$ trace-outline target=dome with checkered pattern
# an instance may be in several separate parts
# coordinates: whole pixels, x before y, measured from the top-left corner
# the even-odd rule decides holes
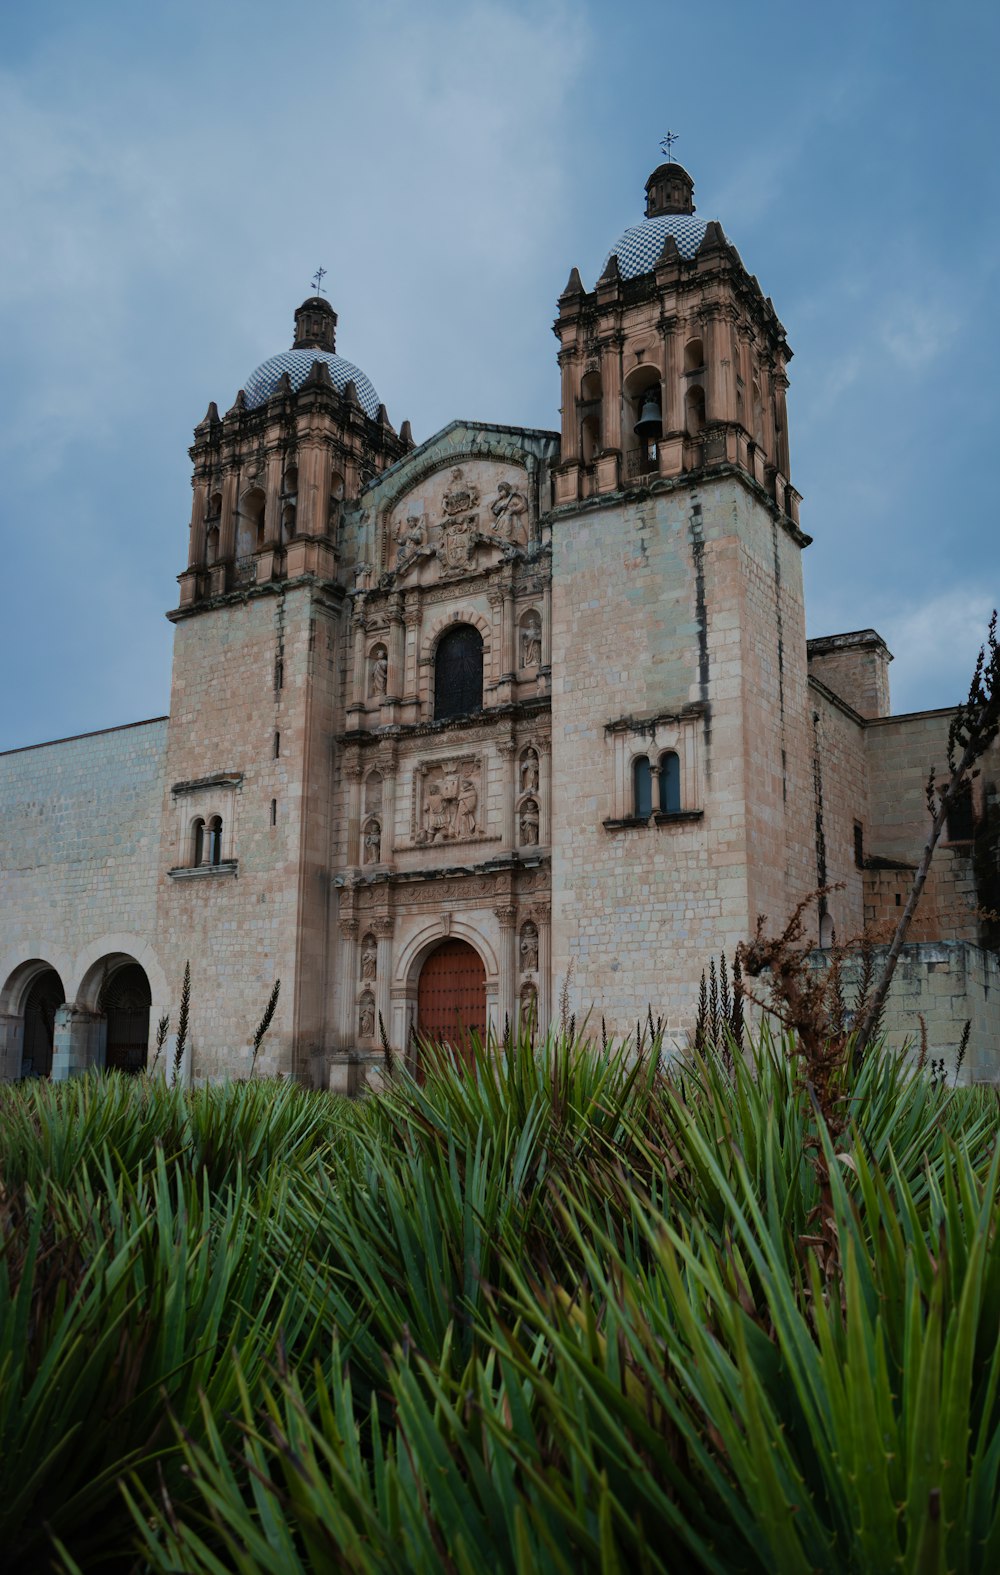
[[[600,271],[602,275],[612,254],[617,256],[620,276],[624,280],[632,279],[655,268],[667,236],[672,235],[676,241],[681,257],[687,260],[693,259],[704,236],[708,221],[693,214],[664,214],[647,218],[641,223],[627,228],[606,255]]]
[[[362,409],[373,420],[377,418],[380,400],[368,377],[351,362],[334,353],[311,347],[302,349],[294,348],[271,357],[257,367],[247,380],[244,389],[247,408],[253,409],[261,406],[276,393],[278,384],[283,374],[288,373],[293,391],[298,391],[307,379],[313,362],[318,360],[327,364],[333,386],[343,395],[350,380],[354,382]]]

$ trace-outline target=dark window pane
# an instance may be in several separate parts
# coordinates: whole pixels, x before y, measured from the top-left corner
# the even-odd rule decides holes
[[[634,816],[647,819],[652,812],[652,774],[649,759],[641,756],[633,764]]]
[[[971,787],[965,784],[959,792],[951,806],[947,818],[947,834],[949,842],[972,841],[974,836],[974,820]]]
[[[434,714],[436,719],[444,719],[464,714],[482,707],[483,697],[483,640],[477,629],[469,625],[461,624],[447,631],[438,643],[435,659],[435,697]]]
[[[678,813],[681,807],[680,788],[680,775],[679,756],[671,750],[660,757],[659,782],[659,809],[662,814]]]

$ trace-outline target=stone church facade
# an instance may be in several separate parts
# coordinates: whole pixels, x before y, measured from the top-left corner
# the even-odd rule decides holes
[[[283,988],[261,1067],[352,1093],[366,1083],[388,1043],[412,1060],[419,1037],[551,1023],[564,990],[574,1011],[626,1033],[649,1006],[679,1042],[691,1026],[701,969],[751,933],[758,913],[779,924],[806,891],[835,884],[817,916],[817,947],[898,913],[925,836],[924,783],[930,762],[942,763],[949,711],[889,715],[887,647],[872,629],[806,642],[799,496],[791,482],[786,400],[790,354],[782,323],[719,224],[696,215],[690,176],[667,162],[646,183],[646,217],[620,236],[592,290],[572,271],[555,318],[562,392],[559,432],[456,421],[417,447],[405,422],[397,433],[368,378],[336,353],[336,313],[322,296],[296,311],[294,346],[260,365],[223,416],[213,403],[194,433],[192,521],[177,607],[170,717],[0,755],[0,1069],[5,1077],[146,1064],[157,1017],[175,1009],[185,961],[193,978],[187,1073],[199,1079],[246,1073],[251,1033],[277,977]],[[971,1017],[969,1072],[992,1080],[1000,1071],[996,903],[995,763],[991,760],[941,849],[894,992],[894,1033],[913,1032],[923,1012],[935,1054],[949,1054]]]

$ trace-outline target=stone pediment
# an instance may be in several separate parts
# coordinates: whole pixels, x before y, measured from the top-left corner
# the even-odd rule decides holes
[[[529,508],[527,478],[524,468],[500,460],[473,458],[458,464],[448,464],[422,477],[385,510],[382,535],[383,551],[382,573],[392,573],[395,582],[402,585],[428,585],[483,571],[501,558],[526,548],[529,540]]]

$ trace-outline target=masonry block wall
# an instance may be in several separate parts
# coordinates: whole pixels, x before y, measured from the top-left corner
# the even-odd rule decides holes
[[[870,849],[871,827],[867,754],[862,720],[846,703],[813,679],[808,689],[812,778],[808,789],[813,815],[812,833],[813,871],[811,886],[841,887],[830,892],[824,907],[830,919],[830,929],[842,943],[860,934],[866,921],[864,894],[866,878],[863,863]],[[825,929],[821,940],[827,945],[831,936]],[[813,908],[810,923],[818,921]]]
[[[211,1077],[246,1067],[250,1040],[276,978],[284,989],[260,1066],[263,1070],[301,1071],[292,1052],[300,1021],[304,1047],[322,1030],[326,884],[318,869],[327,867],[329,828],[324,819],[329,800],[329,708],[337,667],[335,619],[308,585],[256,594],[179,619],[177,623],[164,799],[157,928],[172,977],[179,982],[187,959],[192,969],[192,1043],[196,1075]],[[222,856],[217,866],[194,867],[192,827],[197,819],[208,823],[217,814],[223,821]],[[311,964],[298,989],[297,978],[306,956]]]
[[[808,881],[807,812],[802,809],[801,697],[806,679],[798,554],[778,545],[779,580],[771,515],[741,480],[734,477],[557,518],[553,525],[553,648],[561,654],[553,674],[553,990],[572,968],[571,996],[580,1012],[592,1007],[625,1032],[647,1005],[666,1012],[675,1033],[690,1026],[700,974],[709,957],[747,937],[756,911],[785,912],[787,874]],[[680,816],[635,820],[629,803],[635,755],[678,743],[694,756]],[[784,789],[779,718],[783,693],[789,697],[784,766],[792,791]],[[779,661],[780,627],[788,629],[789,648]]]
[[[16,1042],[27,964],[44,963],[57,970],[69,1004],[81,994],[103,957],[126,953],[144,965],[153,992],[154,1012],[163,1007],[166,987],[158,948],[153,944],[156,882],[167,724],[163,718],[0,755],[0,912],[3,926],[0,948],[0,1027],[11,1039],[4,1075],[19,1075],[19,1046]]]

